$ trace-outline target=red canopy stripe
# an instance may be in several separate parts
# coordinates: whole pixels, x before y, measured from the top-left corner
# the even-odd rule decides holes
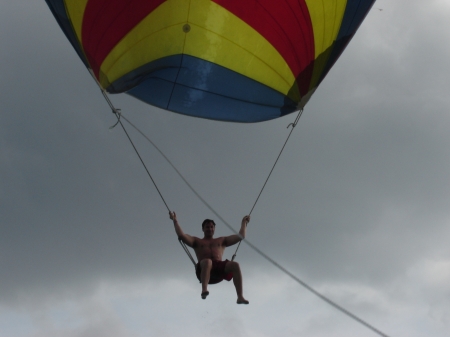
[[[310,66],[314,62],[315,54],[313,29],[307,6],[304,0],[287,0],[283,1],[263,0],[246,0],[243,6],[243,0],[239,1],[221,0],[212,0],[228,10],[245,22],[258,32],[273,45],[286,61],[294,75],[301,78],[298,83],[301,94],[304,94],[308,92],[313,67]]]
[[[87,4],[85,11],[82,28],[82,43],[84,51],[95,74],[98,78],[100,67],[104,60],[117,43],[134,27],[156,8],[167,0],[149,0],[145,1],[137,0],[90,0]]]

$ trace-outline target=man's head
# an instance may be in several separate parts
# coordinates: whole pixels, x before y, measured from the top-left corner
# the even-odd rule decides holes
[[[202,224],[202,230],[204,233],[205,237],[211,237],[214,235],[215,227],[215,223],[214,221],[209,219],[205,219]]]
[[[204,229],[205,225],[208,225],[206,224],[211,223],[215,228],[215,224],[216,225],[214,221],[210,219],[205,219],[202,224],[202,229]]]

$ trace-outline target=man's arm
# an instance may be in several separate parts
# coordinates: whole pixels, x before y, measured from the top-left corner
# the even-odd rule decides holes
[[[251,216],[247,215],[242,219],[241,225],[240,232],[239,230],[239,235],[232,235],[224,238],[224,244],[226,247],[231,246],[237,243],[246,237],[246,229],[247,225],[250,221],[250,217]]]
[[[193,247],[195,239],[191,236],[189,235],[184,233],[179,224],[175,212],[169,212],[170,219],[173,220],[174,226],[176,233],[181,240],[188,246],[191,247]]]

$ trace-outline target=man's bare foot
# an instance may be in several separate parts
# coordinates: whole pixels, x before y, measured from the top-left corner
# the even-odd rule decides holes
[[[238,298],[237,303],[238,304],[249,304],[249,301],[243,298]]]
[[[209,291],[205,291],[201,293],[201,298],[203,299],[207,299],[205,298],[209,295]]]

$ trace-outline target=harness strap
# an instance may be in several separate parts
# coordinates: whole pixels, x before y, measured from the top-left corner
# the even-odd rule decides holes
[[[196,265],[195,261],[186,245],[181,239],[182,238],[178,238],[180,244],[190,259],[191,261],[194,264],[194,268]]]

